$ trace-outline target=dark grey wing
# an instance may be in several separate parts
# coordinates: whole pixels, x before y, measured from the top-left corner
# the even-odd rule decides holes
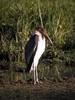
[[[27,65],[29,62],[31,57],[35,47],[36,47],[35,40],[35,35],[33,36],[31,36],[25,47],[25,58]]]
[[[27,66],[27,70],[26,68],[27,72],[29,72],[30,69],[35,55],[37,49],[37,45],[36,41],[37,35],[32,35],[26,45],[25,50],[25,58]]]

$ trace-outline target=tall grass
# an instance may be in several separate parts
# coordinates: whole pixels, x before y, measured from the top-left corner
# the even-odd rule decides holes
[[[63,59],[66,59],[66,57],[63,52],[64,52],[63,49],[67,48],[66,47],[72,49],[71,48],[73,47],[74,49],[75,45],[75,42],[74,44],[75,38],[74,39],[75,35],[74,33],[75,29],[75,9],[75,0],[0,0],[0,28],[2,28],[4,24],[6,27],[7,25],[12,27],[15,33],[15,38],[14,40],[13,36],[11,40],[8,34],[8,33],[1,32],[0,35],[0,51],[7,51],[5,50],[12,52],[14,51],[15,52],[19,55],[18,56],[17,60],[19,64],[22,60],[24,63],[24,48],[27,41],[29,37],[29,34],[33,31],[34,31],[35,26],[40,25],[44,27],[53,41],[54,45],[55,45],[54,49],[49,45],[45,54],[45,57],[46,59],[49,58],[49,60],[53,60],[54,63],[53,56],[55,60],[56,59],[62,59],[62,61],[64,61]],[[70,48],[70,47],[72,43],[73,46],[72,47]],[[8,43],[8,46],[3,46],[6,45],[7,45]],[[60,51],[62,52],[60,55]],[[11,32],[10,36],[12,34]],[[61,50],[59,50],[60,48]],[[68,47],[67,46],[68,44]],[[47,55],[49,56],[46,56]],[[74,58],[75,60],[75,57]],[[59,72],[58,73],[59,75]]]

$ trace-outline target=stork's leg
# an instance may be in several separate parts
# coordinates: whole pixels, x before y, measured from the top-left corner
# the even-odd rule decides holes
[[[36,83],[41,83],[43,82],[39,81],[38,76],[38,71],[36,66]]]
[[[36,70],[36,82],[40,82],[38,81],[38,77],[37,66],[35,72]]]
[[[34,85],[37,83],[39,83],[38,78],[37,66],[36,68],[34,65]]]
[[[33,71],[34,75],[34,86],[36,83],[36,74],[35,65],[34,67],[34,71],[33,69],[34,73]]]

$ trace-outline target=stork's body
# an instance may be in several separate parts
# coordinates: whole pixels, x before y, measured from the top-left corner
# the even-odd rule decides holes
[[[26,58],[26,63],[27,63],[27,72],[30,72],[31,73],[33,71],[34,74],[34,84],[35,84],[40,81],[38,81],[38,72],[37,72],[37,66],[38,66],[39,60],[42,55],[44,53],[45,50],[45,39],[46,39],[46,36],[42,34],[42,32],[41,31],[43,31],[43,29],[39,28],[34,32],[34,34],[31,35],[31,38],[29,40],[27,44],[25,49],[25,58]],[[40,31],[40,30],[42,30]],[[39,29],[40,29],[40,30]]]
[[[39,61],[40,58],[45,50],[45,37],[42,37],[41,33],[37,31],[36,30],[35,34],[37,38],[36,39],[36,43],[37,49],[33,60],[30,70],[31,73],[33,70],[34,74],[34,84],[36,84],[36,82],[40,82],[38,80],[38,75],[37,68]]]
[[[37,48],[33,61],[30,71],[30,72],[35,70],[35,69],[38,65],[39,60],[45,50],[45,37],[42,37],[41,33],[37,31],[35,32],[36,38],[36,46]],[[34,68],[34,66],[35,66],[35,67]]]

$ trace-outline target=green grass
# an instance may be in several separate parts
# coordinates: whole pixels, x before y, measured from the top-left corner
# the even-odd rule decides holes
[[[65,71],[65,72],[70,70],[68,66],[68,68],[65,67],[66,66],[65,63],[69,64],[69,65],[73,62],[74,64],[75,58],[75,36],[74,32],[75,20],[75,0],[37,0],[0,0],[0,29],[2,29],[4,31],[3,29],[4,25],[5,27],[9,26],[9,27],[11,26],[13,30],[10,34],[9,29],[7,29],[7,32],[2,32],[0,32],[0,52],[6,51],[9,53],[15,52],[17,57],[16,58],[16,66],[20,67],[25,66],[26,66],[24,60],[24,48],[26,44],[30,34],[28,34],[35,30],[35,26],[40,25],[44,26],[44,27],[53,41],[54,45],[54,47],[53,47],[49,45],[48,46],[44,55],[44,59],[47,60],[48,58],[49,62],[50,63],[40,65],[39,69],[40,77],[49,77],[54,76],[52,77],[58,76],[56,71],[54,70],[58,68],[53,67],[55,66],[59,68],[58,69],[60,73],[60,75]],[[15,40],[12,36],[13,32],[15,33]],[[53,64],[52,66],[51,68],[51,64]],[[64,67],[62,67],[63,65]],[[49,67],[46,67],[47,66]],[[62,71],[63,69],[63,72]]]

